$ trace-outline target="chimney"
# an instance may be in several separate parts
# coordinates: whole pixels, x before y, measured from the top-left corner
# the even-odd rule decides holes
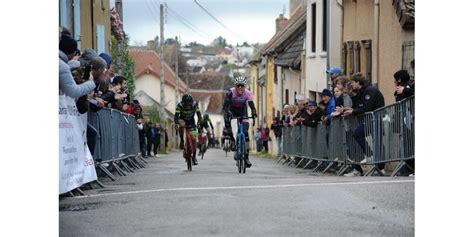
[[[288,19],[283,16],[283,14],[280,14],[278,18],[276,20],[276,33],[280,32],[281,30],[285,28],[288,22]]]
[[[147,49],[154,50],[158,49],[157,48],[157,46],[154,40],[149,40],[151,41],[147,41]]]

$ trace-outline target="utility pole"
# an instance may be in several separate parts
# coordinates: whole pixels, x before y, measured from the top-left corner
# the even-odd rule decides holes
[[[118,53],[117,57],[118,75],[122,75],[123,71],[123,67],[122,63],[123,59],[123,40],[121,39],[117,39],[117,49]],[[115,8],[120,17],[120,21],[123,22],[123,18],[122,13],[123,13],[122,0],[116,0],[115,3]]]
[[[165,112],[165,92],[164,88],[165,84],[164,71],[164,59],[163,55],[164,47],[164,19],[163,8],[163,4],[160,4],[160,116],[161,122],[164,122]]]
[[[179,49],[179,45],[178,38],[176,35],[175,39],[176,43],[175,64],[175,70],[176,78],[175,95],[175,100],[177,104],[179,100],[179,77],[178,73],[179,53],[178,55]]]

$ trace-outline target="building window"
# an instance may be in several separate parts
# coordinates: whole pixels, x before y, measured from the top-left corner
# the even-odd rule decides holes
[[[327,18],[328,14],[329,6],[328,8],[327,0],[323,0],[323,20],[322,43],[322,51],[327,51],[327,39],[328,33],[327,35],[328,23],[329,23]]]
[[[289,90],[287,89],[285,89],[285,104],[289,104]]]
[[[313,54],[316,50],[316,39],[315,41],[316,35],[316,3],[313,3],[311,6],[311,14],[312,18],[311,23],[311,52],[313,52]]]
[[[295,90],[294,95],[294,102],[296,105],[296,98],[297,92]]]

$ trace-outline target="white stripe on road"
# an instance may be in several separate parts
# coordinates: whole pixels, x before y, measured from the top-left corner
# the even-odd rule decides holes
[[[124,192],[112,193],[108,193],[92,195],[73,197],[76,198],[80,198],[97,197],[118,195],[139,194],[143,193],[147,193],[177,191],[188,191],[211,190],[224,190],[247,189],[258,189],[281,188],[308,187],[319,186],[326,186],[349,185],[377,184],[407,183],[414,183],[414,180],[393,180],[391,181],[378,181],[356,182],[349,182],[327,183],[317,183],[295,184],[269,185],[245,186],[239,186],[217,187],[203,187],[181,188],[155,189],[149,190],[144,190]]]

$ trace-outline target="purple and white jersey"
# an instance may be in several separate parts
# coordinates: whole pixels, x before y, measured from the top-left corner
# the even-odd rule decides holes
[[[236,88],[234,87],[230,89],[232,93],[231,104],[231,111],[234,116],[248,116],[247,113],[246,102],[249,101],[253,101],[253,97],[250,91],[246,88],[245,88],[243,93],[239,96],[237,95]]]

